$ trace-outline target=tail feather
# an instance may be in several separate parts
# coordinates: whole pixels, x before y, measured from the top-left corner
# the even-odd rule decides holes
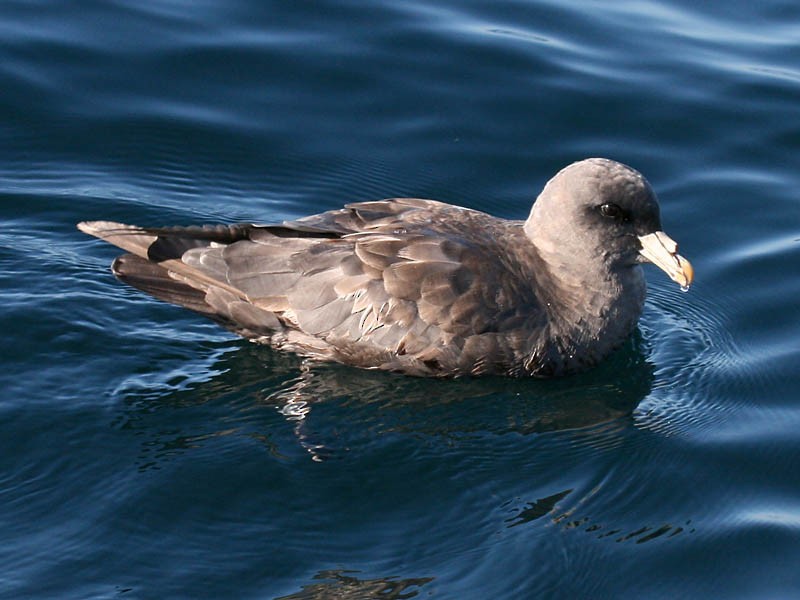
[[[273,313],[255,306],[222,290],[219,286],[200,289],[156,263],[132,254],[124,254],[116,259],[112,265],[112,271],[122,281],[163,301],[190,309],[247,338],[271,335],[282,330],[283,326]]]
[[[189,249],[208,246],[213,243],[228,244],[247,238],[253,226],[248,224],[228,225],[215,225],[180,227],[146,228],[109,221],[87,221],[77,224],[78,230],[108,242],[136,255],[157,262],[179,258]]]
[[[114,245],[151,264],[155,268],[170,272],[175,279],[192,283],[182,285],[204,291],[212,287],[219,288],[241,299],[246,299],[246,294],[226,282],[214,278],[181,260],[182,254],[190,249],[210,245],[214,242],[227,243],[246,238],[249,226],[245,225],[150,229],[109,221],[87,221],[77,224],[79,230]],[[133,262],[130,257],[124,259],[134,271],[128,275],[131,279],[131,284],[160,298],[157,294],[145,288],[147,277],[153,278],[155,271],[147,270],[147,276],[137,277],[136,273],[145,273],[143,265]]]
[[[150,229],[108,221],[91,221],[77,224],[79,230],[110,243],[129,252],[116,258],[112,265],[112,271],[120,280],[163,301],[187,308],[211,319],[244,337],[269,336],[284,329],[274,312],[252,305],[245,292],[212,271],[204,271],[181,258],[190,250],[218,244],[225,245],[247,239],[252,226],[248,225],[155,228]]]
[[[137,256],[147,258],[148,247],[157,240],[157,236],[135,226],[109,221],[84,221],[77,225],[79,230],[123,249]]]
[[[125,254],[116,258],[112,265],[112,271],[120,280],[163,301],[181,306],[205,315],[210,316],[216,311],[206,302],[206,292],[177,279],[167,270],[157,264],[132,254]]]

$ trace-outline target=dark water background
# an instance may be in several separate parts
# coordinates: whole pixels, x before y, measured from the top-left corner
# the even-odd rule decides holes
[[[800,598],[800,197],[800,4],[792,0],[701,4],[682,0],[558,1],[275,2],[251,0],[41,1],[3,0],[0,7],[0,597],[6,598]],[[666,229],[696,266],[697,282],[688,295],[650,268],[648,304],[636,339],[596,371],[561,381],[427,381],[304,363],[234,338],[205,320],[120,285],[108,271],[115,250],[74,230],[77,220],[104,218],[146,225],[290,219],[353,201],[403,195],[437,198],[511,218],[524,218],[542,184],[571,160],[599,155],[624,161],[644,172],[660,195]]]

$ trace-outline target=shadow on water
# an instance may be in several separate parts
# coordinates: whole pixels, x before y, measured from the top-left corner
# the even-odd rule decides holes
[[[653,387],[655,368],[648,360],[646,344],[639,333],[599,367],[578,376],[552,380],[517,380],[499,377],[449,380],[424,379],[326,364],[312,363],[262,347],[247,344],[220,353],[203,367],[203,374],[169,389],[150,382],[146,387],[121,385],[116,392],[124,395],[127,408],[118,425],[155,438],[146,443],[158,459],[200,444],[206,439],[223,435],[245,435],[262,441],[273,453],[279,455],[277,438],[289,427],[296,442],[317,461],[340,455],[349,438],[378,437],[395,434],[446,437],[517,434],[528,435],[586,428],[628,418]]]
[[[321,572],[314,576],[315,583],[303,585],[301,591],[277,598],[274,600],[326,600],[331,599],[350,600],[372,598],[390,600],[397,600],[411,598],[417,596],[421,590],[419,588],[432,581],[432,577],[401,579],[395,578],[363,579],[356,577],[357,571],[337,570],[330,570]]]
[[[598,490],[593,490],[585,496],[573,499],[574,506],[570,508],[567,499],[575,490],[568,489],[534,500],[521,505],[518,498],[506,502],[502,507],[512,514],[504,520],[507,529],[527,525],[544,518],[551,524],[567,530],[582,531],[599,539],[608,539],[617,543],[643,544],[660,538],[669,539],[684,533],[694,533],[695,529],[690,518],[678,523],[662,522],[655,524],[617,525],[605,523],[586,516],[575,514],[575,508],[590,499]]]

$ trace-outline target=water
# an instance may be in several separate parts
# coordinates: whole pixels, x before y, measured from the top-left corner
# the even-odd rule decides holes
[[[800,596],[799,352],[800,176],[800,5],[783,0],[712,5],[679,0],[604,2],[587,1],[291,2],[153,0],[147,3],[5,0],[0,7],[0,329],[3,333],[0,410],[0,596],[4,598],[788,598]],[[685,295],[658,270],[648,269],[649,299],[636,339],[595,371],[561,381],[428,381],[305,363],[234,338],[209,322],[118,284],[107,270],[115,250],[75,231],[77,220],[104,218],[147,225],[294,218],[354,201],[401,195],[435,198],[522,219],[545,180],[570,161],[599,154],[629,163],[645,173],[660,195],[665,227],[697,269],[696,282]]]

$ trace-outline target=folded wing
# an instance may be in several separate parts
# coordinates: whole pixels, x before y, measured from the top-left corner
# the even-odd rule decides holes
[[[114,261],[113,270],[120,279],[159,298],[206,315],[244,336],[309,355],[358,365],[398,370],[409,373],[449,375],[466,372],[487,372],[512,363],[525,348],[526,340],[514,336],[515,331],[528,331],[544,317],[524,277],[501,259],[510,246],[504,238],[518,234],[515,230],[492,231],[500,222],[487,215],[426,200],[400,199],[361,203],[276,226],[244,225],[148,229],[104,221],[81,223],[80,229],[130,252]]]

